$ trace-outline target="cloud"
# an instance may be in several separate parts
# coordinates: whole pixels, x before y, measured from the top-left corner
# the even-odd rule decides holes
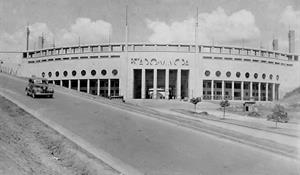
[[[280,14],[279,23],[283,25],[285,29],[291,28],[289,29],[295,30],[295,34],[296,46],[299,46],[300,44],[300,35],[297,33],[300,32],[300,20],[299,22],[300,16],[300,10],[293,10],[295,9],[291,6],[287,6],[284,11]],[[288,48],[288,43],[287,34],[282,38],[281,39],[283,44],[282,44],[284,48]],[[300,47],[296,47],[296,52],[299,53],[300,53]]]
[[[245,42],[252,41],[260,37],[260,31],[255,22],[255,18],[253,14],[246,10],[242,10],[235,12],[228,16],[223,9],[220,7],[210,13],[203,13],[199,14],[198,18],[199,26],[199,41],[202,43],[211,43],[213,39],[215,42],[228,43],[232,43],[239,42],[243,39]],[[177,42],[184,43],[189,43],[194,42],[195,20],[194,18],[189,18],[182,21],[174,21],[169,24],[163,21],[154,20],[146,19],[146,23],[148,28],[153,31],[153,32],[149,38],[149,42],[169,43],[173,43]]]
[[[0,34],[0,45],[1,51],[24,51],[26,48],[26,28],[25,26],[22,28],[20,28],[16,31],[12,33],[4,32]],[[37,40],[38,36],[41,36],[43,32],[46,39],[53,38],[53,34],[45,23],[35,23],[29,26],[30,30],[30,49],[32,49],[37,46],[37,42],[33,42]],[[21,56],[18,54],[7,53],[3,53],[1,54],[0,55],[0,59],[5,60],[9,62],[17,62],[17,63],[21,61]]]
[[[29,49],[38,49],[38,37],[43,34],[45,39],[44,47],[53,47],[53,41],[55,38],[55,46],[65,46],[74,45],[78,44],[78,38],[81,37],[81,44],[91,44],[104,42],[108,41],[108,37],[112,30],[112,25],[106,21],[100,20],[93,21],[88,18],[77,18],[74,23],[66,28],[53,31],[50,29],[46,23],[34,23],[29,26],[30,32],[29,45]],[[12,33],[6,32],[0,33],[0,45],[1,51],[24,51],[26,48],[26,28],[25,26]],[[0,59],[4,60],[11,62],[21,62],[20,56],[13,54],[0,54]]]
[[[9,33],[5,32],[1,34],[0,35],[0,42],[1,50],[20,51],[25,50],[26,46],[26,27],[25,27],[18,30],[13,33]],[[43,34],[46,39],[49,38],[53,38],[53,34],[49,28],[48,28],[47,24],[43,23],[35,23],[29,26],[30,30],[30,38],[29,38],[32,43],[29,44],[32,46],[33,49],[34,42],[33,41],[37,40],[38,36],[40,36]]]
[[[287,6],[283,12],[281,13],[279,21],[281,24],[285,25],[285,27],[295,28],[296,29],[300,29],[300,10],[298,11],[294,10],[292,6]]]
[[[48,47],[52,46],[54,37],[57,46],[73,45],[78,44],[78,39],[80,36],[82,44],[90,44],[104,42],[108,40],[108,36],[112,29],[111,24],[102,20],[93,21],[88,18],[77,18],[75,23],[70,26],[66,29],[60,29],[54,32],[50,29],[46,23],[36,23],[29,25],[30,33],[30,50],[38,47],[37,41],[39,36],[43,34],[45,38],[45,42],[44,46]],[[12,33],[4,32],[0,35],[0,46],[1,50],[8,50],[21,51],[25,50],[26,46],[26,26]]]
[[[64,45],[77,44],[80,36],[80,39],[81,43],[86,44],[90,44],[103,42],[108,41],[108,37],[112,29],[112,25],[111,24],[107,22],[102,20],[92,21],[91,19],[87,18],[78,18],[75,22],[75,23],[71,25],[68,29],[63,29],[58,32],[57,41],[59,45]]]

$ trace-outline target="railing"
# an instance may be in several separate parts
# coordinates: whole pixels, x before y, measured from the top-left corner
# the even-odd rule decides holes
[[[195,45],[181,44],[132,44],[128,44],[127,50],[125,44],[112,44],[94,45],[72,46],[68,47],[50,48],[25,52],[23,52],[23,58],[36,58],[46,56],[51,56],[71,54],[96,53],[119,52],[127,52],[125,51],[132,52],[180,52],[197,53],[195,52],[203,53],[220,54],[239,55],[246,56],[263,57],[268,58],[279,59],[283,58],[288,61],[298,61],[299,56],[295,54],[279,52],[275,51],[269,51],[262,49],[249,48],[245,48],[229,46],[217,46],[199,45],[197,49],[196,49]]]

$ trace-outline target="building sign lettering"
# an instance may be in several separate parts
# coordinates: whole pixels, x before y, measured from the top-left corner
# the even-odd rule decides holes
[[[160,66],[189,66],[189,63],[187,59],[181,59],[167,60],[153,58],[147,59],[149,58],[131,58],[131,65],[149,66],[155,65]]]

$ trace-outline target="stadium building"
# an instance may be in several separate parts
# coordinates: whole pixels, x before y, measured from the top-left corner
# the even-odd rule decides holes
[[[205,100],[218,100],[225,99],[237,101],[246,101],[250,100],[261,101],[275,101],[292,85],[299,81],[299,75],[294,75],[299,69],[299,56],[291,52],[287,53],[281,52],[274,48],[272,50],[226,46],[221,46],[174,44],[151,44],[129,43],[125,42],[120,44],[84,45],[54,48],[49,48],[31,51],[27,51],[23,53],[23,61],[18,73],[19,76],[29,77],[32,76],[44,77],[50,80],[51,83],[72,89],[96,95],[108,97],[115,96],[123,96],[127,99],[146,99],[150,98],[179,99],[188,99],[194,97],[201,97]],[[277,40],[273,46],[278,46]],[[290,47],[295,47],[292,41]],[[295,39],[291,37],[290,40]]]

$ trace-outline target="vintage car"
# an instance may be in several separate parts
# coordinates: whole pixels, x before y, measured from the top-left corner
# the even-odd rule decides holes
[[[40,78],[32,77],[33,78],[29,78],[27,88],[26,86],[25,91],[28,96],[32,96],[34,98],[38,96],[41,96],[53,98],[54,92],[53,88],[49,87],[48,82],[48,80],[44,78]]]
[[[166,93],[164,89],[162,88],[157,88],[157,92],[156,97],[158,99],[165,99],[166,97]],[[148,93],[151,99],[155,98],[154,97],[154,89],[152,88],[151,87],[148,91]]]

